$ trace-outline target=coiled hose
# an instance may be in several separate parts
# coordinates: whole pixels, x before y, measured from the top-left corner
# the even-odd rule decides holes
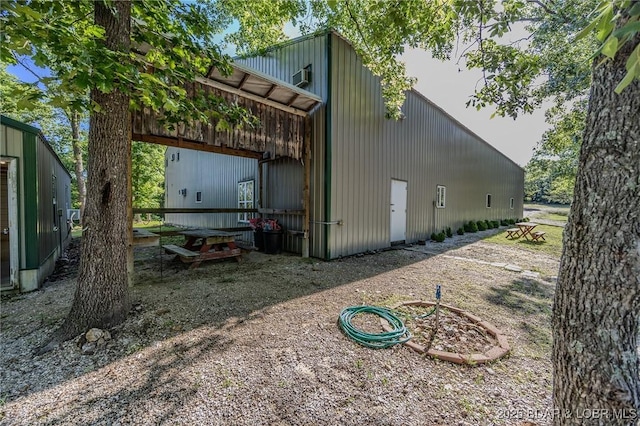
[[[353,306],[343,309],[338,320],[339,325],[347,336],[356,342],[366,347],[375,349],[388,348],[392,346],[406,342],[411,338],[411,334],[405,326],[403,322],[388,309],[374,306],[365,306]],[[377,315],[383,318],[390,324],[393,329],[392,331],[380,333],[368,333],[356,328],[352,325],[351,321],[357,314],[368,313]]]

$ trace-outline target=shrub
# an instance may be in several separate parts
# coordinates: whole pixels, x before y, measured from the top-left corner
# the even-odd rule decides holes
[[[509,225],[513,225],[515,224],[515,220],[513,219],[508,219],[507,221]]]
[[[530,220],[530,218],[528,217],[524,218],[523,219],[524,222],[529,222]]]
[[[508,219],[503,219],[500,221],[500,225],[503,226],[508,226],[509,224]]]
[[[477,230],[481,231],[485,231],[487,229],[486,222],[484,221],[477,221]]]
[[[500,222],[496,220],[495,220],[493,221],[492,222],[492,226],[493,224],[492,228],[496,229],[500,227]]]
[[[431,240],[435,241],[436,239],[436,233],[432,233],[430,237]]]
[[[463,228],[465,232],[472,232],[471,229],[471,222],[467,223],[465,223],[463,224]]]
[[[446,236],[450,238],[454,235],[453,234],[451,227],[447,227],[446,230]]]
[[[469,228],[468,232],[469,232],[473,233],[478,232],[478,227],[476,222],[472,221],[471,220],[468,224]],[[465,229],[466,231],[466,228]]]
[[[487,229],[492,229],[492,222],[488,220],[485,220],[485,224]]]
[[[457,235],[464,235],[465,231],[462,226],[457,229]]]
[[[444,241],[446,237],[444,233],[442,232],[436,235],[435,241],[440,243]]]

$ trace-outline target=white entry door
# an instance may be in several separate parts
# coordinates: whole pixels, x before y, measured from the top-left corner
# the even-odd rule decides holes
[[[401,242],[406,240],[406,219],[407,197],[407,182],[393,179],[391,181],[390,222],[390,242]]]
[[[17,160],[10,158],[0,158],[0,286],[4,289],[17,288],[19,284],[18,281],[18,252],[17,201]]]

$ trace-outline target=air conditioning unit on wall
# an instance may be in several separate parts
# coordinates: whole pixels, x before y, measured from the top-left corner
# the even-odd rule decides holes
[[[310,83],[311,75],[311,65],[308,65],[295,73],[292,77],[292,82],[294,86],[300,87],[304,87]]]

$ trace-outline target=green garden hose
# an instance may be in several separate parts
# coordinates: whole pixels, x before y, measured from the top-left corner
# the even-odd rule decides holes
[[[340,326],[347,336],[356,342],[366,347],[375,349],[386,348],[408,341],[412,336],[402,321],[389,310],[384,308],[363,305],[365,306],[353,306],[345,308],[340,314],[338,321]],[[369,313],[377,315],[383,318],[390,324],[393,329],[392,331],[374,334],[365,332],[356,328],[351,324],[351,320],[357,315],[364,313]]]

